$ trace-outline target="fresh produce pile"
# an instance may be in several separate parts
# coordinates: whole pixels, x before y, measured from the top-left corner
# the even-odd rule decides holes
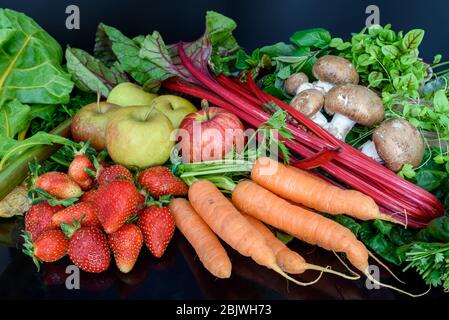
[[[55,262],[66,255],[83,271],[98,273],[109,269],[112,254],[120,272],[131,272],[144,244],[154,256],[161,259],[177,227],[194,249],[205,268],[218,278],[230,278],[233,265],[220,239],[241,254],[299,285],[312,285],[326,272],[348,279],[361,278],[352,267],[373,282],[412,296],[418,296],[375,279],[369,272],[370,258],[389,270],[379,258],[406,269],[415,269],[428,285],[449,289],[449,217],[444,213],[449,204],[448,72],[440,54],[429,64],[419,57],[419,47],[425,31],[393,32],[391,25],[369,27],[347,39],[333,38],[328,31],[318,28],[294,32],[289,43],[281,42],[245,52],[234,37],[235,21],[215,12],[207,12],[205,34],[195,41],[166,45],[158,31],[130,39],[112,26],[99,24],[93,54],[69,46],[65,51],[66,65],[62,64],[62,51],[59,45],[30,18],[8,9],[0,9],[0,28],[7,36],[0,55],[0,118],[0,214],[7,216],[25,214],[24,250],[37,264]],[[286,245],[294,239],[345,255],[352,266],[344,273],[310,263]],[[293,277],[308,270],[321,272],[313,282],[305,283]],[[39,69],[40,78],[29,74]]]

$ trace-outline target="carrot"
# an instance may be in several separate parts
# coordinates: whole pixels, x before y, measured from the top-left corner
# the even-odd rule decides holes
[[[275,255],[273,251],[266,242],[264,237],[253,227],[219,190],[213,183],[207,180],[198,180],[191,185],[188,194],[190,202],[193,208],[218,236],[234,249],[244,256],[251,257],[255,262],[272,270],[278,273],[287,279],[299,285],[308,285],[317,282],[321,276],[314,281],[309,283],[303,283],[296,280],[287,275],[277,264]]]
[[[245,214],[243,215],[247,221],[261,233],[265,239],[267,243],[272,249],[275,255],[276,255],[277,263],[281,268],[285,272],[293,274],[300,274],[306,271],[306,263],[303,257],[297,253],[291,250],[281,241],[273,235],[273,234],[263,223],[251,216]]]
[[[176,226],[186,238],[195,250],[204,267],[215,276],[219,278],[229,278],[231,274],[232,264],[225,250],[216,236],[209,227],[194,210],[186,199],[178,198],[172,200],[169,205],[169,208],[175,219]]]
[[[397,223],[399,222],[385,214],[380,213],[378,206],[372,198],[356,190],[346,190],[333,185],[306,171],[282,164],[270,158],[265,157],[256,160],[251,172],[251,179],[260,185],[281,197],[306,206],[322,212],[334,215],[341,214],[345,214],[361,220],[367,220],[380,219]]]
[[[323,267],[307,263],[298,253],[291,250],[281,241],[260,221],[250,215],[242,214],[248,221],[254,227],[263,235],[267,243],[272,249],[276,256],[277,263],[283,271],[293,274],[300,274],[308,270],[316,270],[334,274],[347,279],[355,280],[360,278],[358,275],[354,276],[348,276],[336,271],[330,269],[330,267],[323,268]]]
[[[350,230],[334,221],[309,210],[293,205],[261,186],[249,180],[244,180],[237,185],[232,194],[232,201],[237,208],[243,212],[261,221],[284,231],[310,244],[319,246],[328,250],[345,253],[352,265],[365,274],[370,281],[412,296],[417,296],[391,286],[381,283],[369,274],[369,252],[363,244],[355,236]]]

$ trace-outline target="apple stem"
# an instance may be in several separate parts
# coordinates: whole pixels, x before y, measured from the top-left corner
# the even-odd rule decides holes
[[[201,107],[204,112],[205,112],[207,120],[208,121],[210,120],[209,109],[209,102],[205,99],[204,98],[201,102]]]
[[[97,109],[99,110],[96,110],[100,113],[102,112],[100,103],[101,95],[100,91],[98,91],[97,94]]]

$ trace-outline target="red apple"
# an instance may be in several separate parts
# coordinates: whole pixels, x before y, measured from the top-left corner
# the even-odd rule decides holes
[[[180,151],[184,162],[196,162],[212,160],[222,160],[226,154],[232,151],[234,147],[237,152],[242,151],[245,141],[244,126],[237,116],[223,109],[216,107],[207,107],[199,111],[187,115],[181,123],[177,133],[178,141],[177,147]]]

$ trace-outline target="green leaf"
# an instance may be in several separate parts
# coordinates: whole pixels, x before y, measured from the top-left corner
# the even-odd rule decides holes
[[[418,48],[421,43],[423,39],[425,34],[424,30],[418,29],[413,29],[408,32],[404,37],[402,41],[402,45],[403,49],[407,51],[411,51]]]
[[[432,191],[439,187],[444,180],[447,176],[448,174],[444,172],[433,170],[421,170],[417,173],[416,177],[417,185],[428,191]]]
[[[285,80],[291,75],[290,66],[289,67],[288,65],[279,70],[279,73],[278,71],[277,75],[280,79]]]
[[[390,59],[395,59],[399,54],[400,53],[398,48],[396,46],[390,45],[386,45],[382,47],[381,50],[384,55]]]
[[[332,38],[330,34],[327,30],[320,28],[315,28],[296,32],[290,37],[290,41],[299,47],[309,47],[324,48],[328,46]]]
[[[401,56],[400,60],[402,65],[406,66],[410,66],[412,65],[418,60],[416,56],[408,54],[406,55]]]
[[[94,57],[100,60],[105,66],[109,67],[117,62],[117,58],[114,53],[112,49],[112,43],[108,36],[100,24],[97,29],[96,35],[95,36]]]
[[[374,71],[370,73],[368,77],[368,80],[370,87],[377,87],[381,84],[384,79],[384,77],[382,73],[377,71]]]
[[[3,169],[10,159],[17,157],[25,151],[33,147],[41,145],[50,145],[55,144],[68,145],[74,143],[70,140],[59,135],[55,135],[43,132],[38,132],[38,133],[29,138],[19,142],[19,141],[0,135],[0,171]]]
[[[442,55],[441,54],[437,54],[437,56],[436,54],[433,60],[433,64],[437,64],[441,62],[442,59]]]
[[[403,178],[412,179],[416,177],[416,173],[412,165],[408,164],[404,164],[401,170],[398,174],[399,176]]]
[[[272,45],[266,46],[261,47],[260,50],[261,53],[266,54],[271,57],[284,56],[288,56],[293,55],[295,51],[295,47],[293,45],[287,44],[283,42],[279,42],[277,43]]]
[[[345,42],[340,38],[333,38],[329,44],[329,46],[336,49],[340,51],[343,51],[347,49],[352,47],[352,44],[349,42]]]
[[[8,9],[0,9],[0,107],[8,100],[16,98],[23,104],[52,104],[67,103],[73,87],[69,74],[65,72],[61,66],[62,58],[62,50],[59,44],[32,19],[21,13]]]
[[[15,138],[16,134],[20,132],[26,128],[29,118],[30,106],[20,103],[16,98],[0,107],[0,135],[5,136],[11,138]]]
[[[449,112],[449,101],[447,96],[445,90],[440,90],[436,92],[433,101],[434,107],[436,111],[443,113]]]
[[[111,90],[118,84],[128,80],[125,75],[116,69],[113,65],[109,68],[99,60],[90,55],[86,52],[82,50],[68,47],[66,51],[67,68],[71,75],[77,87],[82,91],[95,93],[100,92],[103,97],[107,98]]]
[[[142,59],[139,55],[140,49],[140,44],[136,41],[125,36],[119,30],[101,23],[98,28],[106,35],[110,42],[112,51],[116,57],[124,71],[130,74],[139,84],[144,85],[145,83],[153,78],[158,78],[160,74],[160,69],[156,67],[153,63],[145,59]]]

